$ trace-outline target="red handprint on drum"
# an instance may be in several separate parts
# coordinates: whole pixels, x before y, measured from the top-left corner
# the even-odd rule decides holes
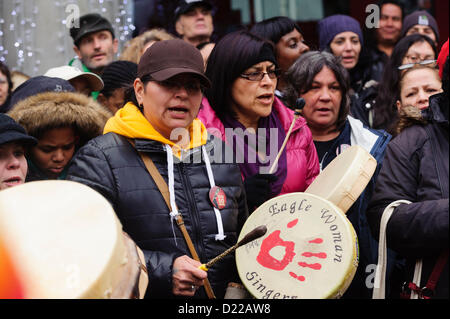
[[[261,244],[261,249],[257,257],[257,261],[264,267],[279,271],[283,270],[288,264],[292,262],[293,258],[295,255],[294,249],[295,243],[291,241],[286,241],[282,240],[279,236],[281,232],[280,230],[276,230],[269,235]],[[276,247],[281,246],[285,247],[285,254],[282,260],[279,260],[271,256],[269,252],[272,248]]]
[[[256,259],[259,264],[266,268],[278,271],[284,270],[293,260],[296,254],[294,251],[295,247],[295,243],[291,241],[285,241],[280,236],[282,230],[275,230],[263,240],[260,251]],[[285,252],[283,257],[281,260],[277,259],[270,255],[270,250],[276,247],[285,247]],[[325,259],[328,255],[323,252],[316,253],[310,252],[304,252],[300,255],[307,258],[314,258]],[[320,270],[323,266],[319,263],[314,263],[310,264],[305,262],[298,262],[297,264],[301,267],[306,267],[315,270]],[[290,276],[300,281],[305,281],[305,277],[294,273],[295,272],[289,272]],[[323,240],[322,237],[307,241],[312,244],[322,244]],[[288,229],[297,225],[299,219],[295,219],[287,224]]]

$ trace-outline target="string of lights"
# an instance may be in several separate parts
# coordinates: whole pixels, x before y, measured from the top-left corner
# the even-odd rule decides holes
[[[45,73],[48,68],[66,64],[74,57],[73,42],[69,34],[69,30],[67,21],[72,13],[69,9],[75,7],[80,15],[91,13],[99,13],[110,21],[114,28],[116,36],[119,40],[119,55],[125,43],[130,39],[135,28],[133,24],[133,0],[58,0],[54,1],[42,0],[11,0],[7,1],[0,1],[0,61],[6,63],[11,70],[23,72],[31,77]]]

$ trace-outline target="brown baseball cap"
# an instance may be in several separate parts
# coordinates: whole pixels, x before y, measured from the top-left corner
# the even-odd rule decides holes
[[[151,47],[145,51],[140,60],[138,66],[137,76],[142,79],[145,75],[150,75],[152,79],[159,81],[163,81],[179,74],[193,74],[197,76],[205,87],[210,87],[211,83],[204,73],[204,62],[200,51],[192,45],[181,39],[172,39],[174,40],[156,41]]]

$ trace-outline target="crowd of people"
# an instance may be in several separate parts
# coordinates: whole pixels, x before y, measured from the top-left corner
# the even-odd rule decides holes
[[[424,298],[448,298],[448,226],[449,222],[448,149],[448,41],[440,47],[439,28],[434,17],[428,11],[415,11],[406,16],[401,1],[385,0],[379,2],[380,14],[379,28],[364,29],[355,18],[341,14],[325,17],[317,23],[319,50],[313,50],[296,22],[287,17],[275,17],[254,24],[251,28],[232,32],[213,42],[213,5],[207,1],[182,1],[174,13],[176,35],[161,29],[148,30],[129,41],[118,58],[118,40],[109,21],[95,12],[81,16],[79,26],[70,29],[76,57],[63,66],[55,66],[42,75],[29,78],[13,90],[13,78],[7,65],[0,61],[0,190],[36,180],[60,179],[82,183],[98,191],[111,203],[124,229],[144,253],[149,280],[146,298],[194,297],[199,298],[223,298],[230,284],[240,283],[233,254],[229,255],[207,272],[198,267],[234,245],[247,218],[263,203],[280,195],[305,191],[314,180],[339,154],[352,145],[360,145],[377,160],[377,167],[368,185],[346,214],[357,234],[359,249],[359,264],[354,278],[343,298],[372,298],[372,286],[368,284],[369,268],[377,263],[380,223],[385,207],[399,199],[412,201],[397,207],[387,228],[388,258],[388,298],[397,299],[415,290]],[[424,259],[422,282],[415,286],[410,284],[416,259]],[[182,217],[198,257],[194,256],[177,222]],[[167,185],[168,193],[162,192],[155,175]],[[436,276],[437,260],[447,266]],[[218,193],[227,198],[225,202],[218,201]],[[430,288],[431,273],[436,284]]]

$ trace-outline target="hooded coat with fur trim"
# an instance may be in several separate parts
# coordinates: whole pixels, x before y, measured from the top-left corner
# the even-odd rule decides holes
[[[70,92],[45,92],[27,98],[19,102],[15,106],[8,114],[21,125],[25,128],[28,134],[38,139],[49,129],[71,126],[75,128],[76,134],[80,137],[76,149],[78,149],[91,139],[102,134],[106,122],[112,115],[109,111],[91,98],[80,93]],[[45,179],[47,178],[30,165],[28,173],[27,181]]]
[[[412,281],[414,267],[416,259],[423,259],[422,279],[419,287],[424,287],[440,254],[449,249],[449,146],[448,97],[442,93],[430,97],[429,107],[421,113],[413,108],[404,108],[398,127],[400,132],[388,145],[383,165],[378,177],[375,191],[367,213],[367,217],[373,234],[377,239],[379,235],[381,217],[385,208],[392,202],[400,199],[409,200],[412,204],[402,204],[395,209],[387,227],[387,245],[407,260],[407,264],[402,278],[397,278],[399,287],[403,281]],[[436,286],[434,297],[441,298],[448,298],[448,260]]]
[[[49,129],[64,126],[74,125],[80,137],[80,144],[82,145],[91,139],[103,133],[103,128],[106,122],[112,115],[108,110],[92,99],[80,93],[68,92],[47,92],[32,96],[19,102],[8,114],[25,128],[28,134],[37,138],[44,132]]]

